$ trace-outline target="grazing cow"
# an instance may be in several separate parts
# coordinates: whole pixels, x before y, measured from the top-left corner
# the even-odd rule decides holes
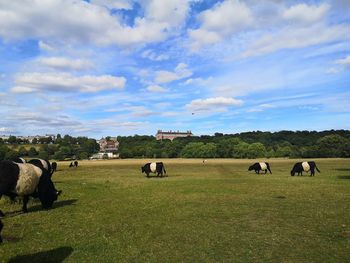
[[[151,163],[147,163],[143,166],[141,168],[142,173],[146,172],[147,177],[149,177],[149,175],[152,171],[152,173],[157,173],[157,176],[161,175],[162,178],[163,176],[163,170],[166,175],[166,171],[165,168],[163,164],[163,162],[153,162]]]
[[[17,163],[26,163],[26,160],[24,158],[18,157],[16,158],[14,158],[13,161]]]
[[[259,174],[260,170],[265,171],[265,175],[267,173],[267,169],[272,175],[272,173],[270,169],[269,163],[265,162],[258,162],[260,163],[255,163],[248,168],[248,171],[254,170],[257,173],[255,174]]]
[[[311,162],[299,162],[294,165],[291,171],[291,176],[294,176],[296,172],[297,174],[302,176],[303,175],[302,173],[303,171],[307,172],[311,171],[310,176],[314,176],[315,174],[315,168],[320,174],[320,170],[317,167],[314,161],[309,161]]]
[[[49,172],[49,176],[51,177],[53,173],[51,165],[49,161],[48,160],[40,159],[32,159],[27,162],[30,163],[42,169],[44,169]]]
[[[56,162],[52,162],[51,165],[51,169],[53,174],[57,169],[57,163]]]
[[[10,161],[2,161],[0,164],[0,196],[5,195],[11,198],[18,196],[23,197],[23,204],[22,209],[25,214],[27,211],[27,205],[30,196],[39,198],[44,209],[52,208],[53,203],[61,192],[56,190],[47,170],[38,167],[32,164],[28,163],[23,164]],[[1,210],[0,209],[0,214],[3,214]]]
[[[2,221],[0,219],[0,243],[2,243],[1,230],[2,232],[3,225]]]
[[[70,167],[74,167],[72,166],[78,167],[78,161],[73,161],[75,162],[71,162],[69,166]]]

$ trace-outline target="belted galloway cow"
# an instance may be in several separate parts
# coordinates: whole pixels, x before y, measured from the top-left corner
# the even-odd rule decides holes
[[[258,173],[259,175],[260,171],[265,171],[265,175],[267,172],[267,170],[272,174],[269,163],[265,162],[260,162],[258,163],[259,162],[252,164],[254,165],[249,166],[248,171],[254,170],[257,175]]]
[[[315,174],[315,168],[320,174],[320,170],[317,167],[314,161],[311,161],[307,162],[299,162],[294,165],[291,171],[291,176],[294,176],[296,172],[297,174],[302,176],[303,171],[308,172],[310,171],[310,176],[314,176]]]
[[[149,175],[152,171],[152,173],[157,173],[157,176],[159,176],[163,177],[163,170],[165,175],[166,173],[166,171],[163,162],[153,162],[151,163],[147,163],[143,166],[141,168],[142,173],[146,173],[147,177],[149,177]]]
[[[30,196],[41,199],[42,208],[46,209],[51,208],[61,191],[57,191],[52,181],[48,171],[29,163],[17,163],[10,161],[0,161],[0,198],[5,195],[13,199],[18,196],[23,198],[23,203],[22,210],[25,214],[27,211],[27,205]],[[0,214],[4,215],[0,209]]]

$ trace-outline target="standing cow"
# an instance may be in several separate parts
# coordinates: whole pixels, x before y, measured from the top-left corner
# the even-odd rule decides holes
[[[56,190],[47,170],[38,167],[32,164],[28,163],[23,164],[10,161],[2,161],[0,164],[0,196],[5,195],[11,198],[18,196],[23,197],[23,203],[22,210],[25,214],[27,211],[27,205],[30,196],[39,198],[44,209],[52,208],[53,203],[61,192]],[[0,209],[0,214],[3,214],[1,210]]]
[[[152,171],[152,173],[157,173],[157,176],[159,176],[163,177],[163,170],[165,175],[166,173],[166,171],[163,162],[153,162],[151,163],[147,163],[143,166],[141,168],[142,173],[146,173],[147,177],[149,177],[149,175]]]
[[[314,176],[315,174],[315,168],[320,174],[320,170],[317,167],[314,161],[309,161],[311,162],[299,162],[294,165],[291,171],[291,176],[294,176],[296,172],[297,174],[302,176],[303,175],[302,173],[303,171],[307,172],[311,171],[310,176]]]
[[[264,162],[260,162],[258,163],[259,162],[252,164],[254,165],[249,166],[248,171],[254,170],[257,175],[258,173],[259,175],[260,171],[265,171],[265,175],[267,172],[267,170],[272,174],[269,164],[270,163]]]

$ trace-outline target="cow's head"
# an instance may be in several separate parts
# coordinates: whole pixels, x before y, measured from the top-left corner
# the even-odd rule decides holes
[[[56,190],[48,172],[43,172],[42,176],[40,178],[38,186],[38,195],[41,202],[43,208],[46,209],[51,208],[53,204],[61,193],[63,191],[58,191]]]
[[[290,174],[291,172],[291,176],[294,176],[295,174],[294,170],[291,170]]]
[[[254,169],[253,166],[254,165],[250,166],[249,165],[248,171],[250,171]]]
[[[145,169],[143,165],[141,168],[142,173],[146,172],[145,171]]]

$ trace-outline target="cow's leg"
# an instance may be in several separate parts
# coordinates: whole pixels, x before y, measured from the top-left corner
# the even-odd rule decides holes
[[[315,172],[314,169],[310,169],[310,176],[314,176]]]
[[[267,173],[267,169],[265,169],[265,175]]]
[[[147,172],[146,171],[146,176],[149,177],[149,173]]]
[[[29,200],[29,196],[27,195],[26,194],[23,198],[23,203],[22,210],[25,214],[26,213],[28,212],[27,208],[27,204]]]

